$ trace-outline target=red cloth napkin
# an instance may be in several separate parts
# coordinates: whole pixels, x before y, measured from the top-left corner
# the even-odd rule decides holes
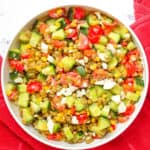
[[[100,147],[91,150],[111,150],[113,149],[118,150],[122,149],[123,150],[150,150],[150,141],[149,143],[150,135],[150,126],[149,128],[150,120],[150,89],[149,92],[141,112],[133,123],[124,133],[114,140]],[[8,110],[5,104],[2,96],[1,89],[0,90],[0,150],[32,150],[36,149],[41,150],[55,150],[54,148],[50,147],[47,146],[35,140],[24,132],[16,123],[8,111]],[[131,26],[143,44],[149,63],[149,67],[150,65],[150,37],[149,39],[150,31],[150,1],[148,0],[135,0],[134,6],[135,8],[135,14],[137,21]],[[0,65],[2,60],[0,57]]]

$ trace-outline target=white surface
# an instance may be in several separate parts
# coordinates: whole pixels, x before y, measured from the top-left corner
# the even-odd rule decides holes
[[[33,0],[0,0],[0,21],[1,19],[0,28],[0,54],[4,55],[5,51],[7,50],[7,46],[15,34],[27,21],[41,12],[45,10],[47,10],[52,6],[70,4],[80,4],[98,7],[112,14],[121,19],[125,23],[129,25],[133,22],[134,22],[133,11],[133,0],[83,0],[37,0],[39,1]]]

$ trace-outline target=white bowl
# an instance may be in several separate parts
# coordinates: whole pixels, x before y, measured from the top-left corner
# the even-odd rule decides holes
[[[52,146],[56,148],[67,149],[86,149],[95,147],[100,146],[109,142],[117,137],[127,129],[131,124],[137,116],[141,109],[145,100],[146,94],[147,94],[148,84],[149,79],[148,76],[149,72],[148,71],[148,66],[147,59],[145,55],[145,53],[141,44],[137,37],[134,33],[130,27],[126,26],[130,32],[135,42],[141,53],[142,58],[143,62],[144,70],[144,75],[143,73],[144,81],[145,85],[141,96],[139,101],[136,105],[136,108],[133,114],[132,114],[127,122],[120,124],[118,124],[116,130],[112,133],[107,134],[103,139],[99,139],[89,144],[84,143],[78,144],[69,144],[65,142],[63,142],[51,141],[44,137],[39,133],[31,126],[26,126],[22,124],[20,115],[19,114],[19,110],[17,106],[13,103],[10,102],[7,97],[4,89],[5,85],[9,80],[9,74],[8,63],[7,58],[8,50],[17,46],[18,44],[18,36],[20,31],[25,29],[30,28],[37,18],[41,18],[41,17],[46,15],[47,13],[47,11],[44,12],[38,15],[31,20],[22,28],[19,31],[12,41],[6,54],[3,59],[1,77],[2,85],[2,89],[5,101],[10,112],[13,117],[20,127],[27,133],[35,139],[47,145]],[[91,9],[103,12],[107,15],[112,17],[111,15],[103,11],[92,7],[87,6],[83,6],[81,6],[86,8],[84,9]],[[71,7],[67,5],[68,6],[61,6],[64,7]]]

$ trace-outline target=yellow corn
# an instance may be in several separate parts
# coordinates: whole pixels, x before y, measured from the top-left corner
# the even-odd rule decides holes
[[[92,64],[91,66],[90,64],[90,69],[93,70],[94,70],[98,67],[97,66],[96,64]]]
[[[116,125],[116,121],[114,120],[110,120],[110,122],[112,125]]]
[[[35,68],[37,71],[41,71],[41,67],[37,65],[36,64]]]
[[[47,58],[46,57],[42,57],[41,60],[45,62],[47,61]]]

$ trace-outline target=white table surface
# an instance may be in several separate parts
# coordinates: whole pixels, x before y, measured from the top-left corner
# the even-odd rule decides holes
[[[108,12],[113,15],[117,17],[126,24],[129,25],[133,23],[134,22],[133,1],[134,0],[0,0],[0,55],[4,55],[8,48],[8,46],[11,40],[17,32],[27,21],[41,12],[49,9],[53,7],[54,6],[59,5],[74,4],[81,5],[79,4],[86,5],[96,7]]]

